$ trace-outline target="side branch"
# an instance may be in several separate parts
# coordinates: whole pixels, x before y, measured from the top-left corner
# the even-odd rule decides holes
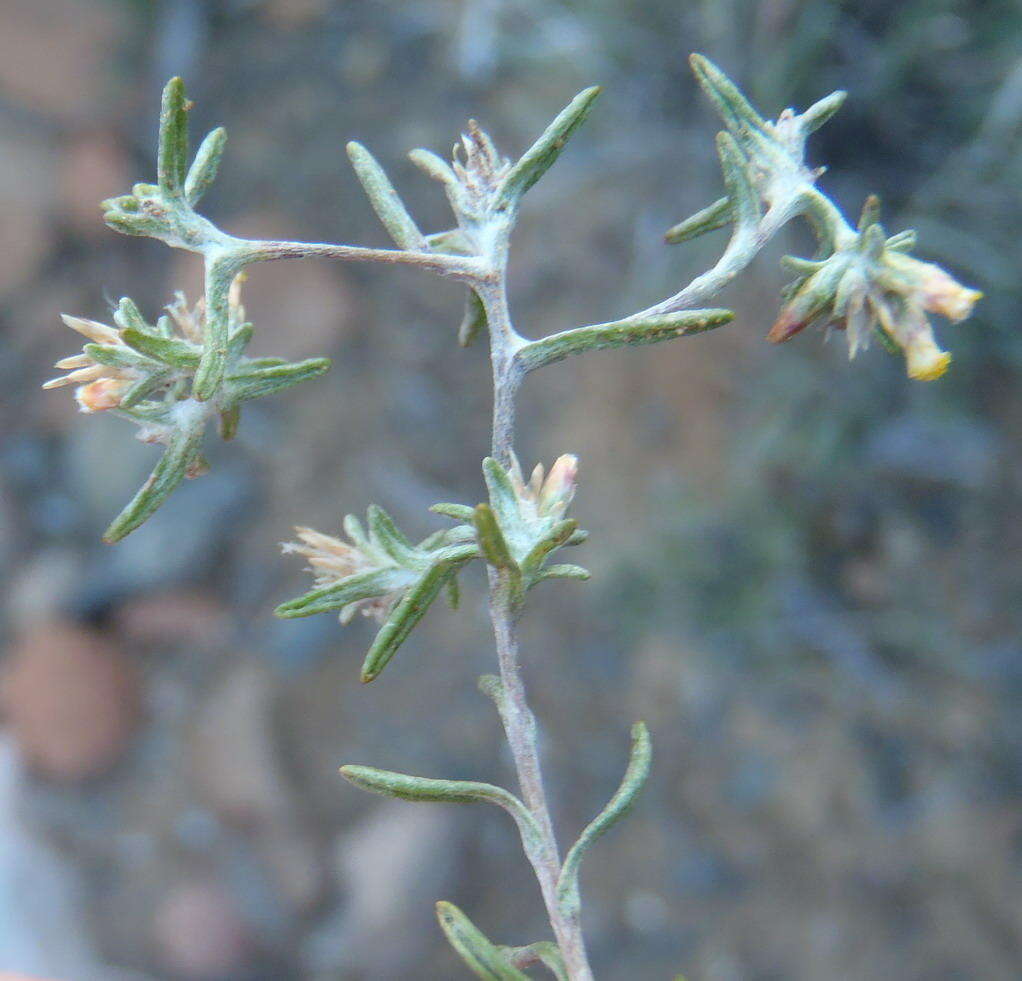
[[[240,247],[244,250],[247,262],[266,261],[282,259],[318,257],[357,262],[376,262],[395,265],[409,265],[465,282],[478,284],[489,281],[491,273],[487,264],[477,257],[413,251],[380,249],[320,243],[242,240]]]

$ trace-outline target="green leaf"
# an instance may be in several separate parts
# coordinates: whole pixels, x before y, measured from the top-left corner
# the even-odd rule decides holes
[[[534,824],[533,819],[522,802],[504,788],[481,782],[452,780],[420,777],[361,765],[346,765],[339,768],[342,776],[357,787],[384,796],[417,802],[456,803],[487,803],[497,805],[509,813],[518,821]]]
[[[369,151],[360,143],[353,141],[347,144],[347,153],[358,178],[375,212],[395,243],[403,249],[418,251],[429,251],[429,244],[410,215],[384,171]]]
[[[414,574],[402,569],[373,569],[347,577],[339,581],[312,590],[295,599],[280,604],[274,611],[275,616],[282,618],[298,618],[341,609],[350,604],[361,600],[375,598],[405,587],[415,581]]]
[[[547,556],[565,544],[577,528],[578,524],[575,519],[567,519],[559,522],[533,546],[522,562],[522,574],[530,581],[540,569]]]
[[[407,591],[375,638],[362,666],[361,679],[365,683],[370,683],[379,675],[426,612],[449,578],[456,574],[461,565],[478,555],[475,544],[453,547],[436,552],[434,562]]]
[[[732,217],[732,209],[729,197],[723,197],[686,219],[671,227],[665,234],[665,241],[670,244],[677,244],[691,240],[704,234],[730,224]]]
[[[463,912],[451,903],[442,901],[436,904],[437,917],[446,937],[468,967],[477,977],[491,981],[528,981],[528,977],[512,965],[505,954],[479,931]]]
[[[732,216],[736,226],[751,227],[758,223],[762,214],[759,196],[750,180],[748,162],[735,140],[730,134],[722,132],[716,136],[717,148],[728,198],[732,203]]]
[[[157,172],[159,188],[165,193],[176,196],[181,193],[186,176],[188,149],[187,120],[187,103],[183,81],[179,76],[169,80],[163,91],[160,117]]]
[[[184,340],[159,336],[153,333],[143,333],[132,326],[121,330],[121,337],[125,343],[135,350],[163,364],[180,369],[195,369],[201,360],[199,348]]]
[[[446,516],[462,522],[472,522],[474,518],[474,509],[470,506],[453,503],[439,503],[428,508],[431,512]]]
[[[721,309],[683,311],[633,318],[597,325],[576,328],[533,341],[520,348],[517,357],[526,372],[562,360],[569,356],[587,351],[611,349],[625,346],[656,343],[713,329],[728,323],[735,317],[732,311]]]
[[[701,54],[692,54],[689,59],[691,67],[701,87],[714,104],[728,128],[734,135],[743,137],[754,136],[773,140],[766,123],[731,80],[712,62]]]
[[[558,578],[585,581],[591,579],[591,573],[586,569],[580,566],[572,564],[554,564],[539,571],[535,577],[536,581]]]
[[[557,884],[558,901],[566,912],[576,912],[579,904],[578,883],[578,873],[582,857],[591,845],[631,810],[648,777],[651,760],[651,741],[645,723],[639,722],[632,727],[632,743],[629,763],[621,784],[611,800],[600,813],[583,831],[565,859]]]
[[[423,149],[416,149],[409,152],[408,158],[414,165],[429,177],[442,183],[450,188],[458,186],[458,180],[452,168],[441,158],[430,151]]]
[[[132,299],[128,297],[121,297],[117,307],[113,314],[113,319],[120,329],[133,328],[141,332],[149,332],[153,330],[143,317],[139,309]]]
[[[493,510],[489,505],[482,503],[475,508],[473,519],[477,540],[487,562],[496,568],[510,572],[516,576],[519,572],[518,566],[511,554]]]
[[[266,366],[227,376],[226,381],[227,397],[232,401],[245,401],[279,392],[307,380],[320,376],[330,368],[331,360],[326,358],[315,358],[300,362]]]
[[[168,370],[155,371],[134,383],[122,393],[118,408],[129,410],[165,386],[170,378],[172,373]]]
[[[195,398],[204,401],[211,399],[219,390],[222,384],[227,362],[230,315],[229,291],[235,275],[240,267],[240,259],[233,254],[212,253],[206,255],[205,274],[206,320],[203,351],[194,377],[193,390]]]
[[[83,345],[83,352],[93,360],[100,364],[118,368],[132,368],[147,371],[159,371],[165,367],[161,361],[147,356],[133,349],[122,344],[105,344],[90,342]]]
[[[470,289],[466,293],[464,313],[458,331],[458,342],[461,347],[468,347],[477,335],[487,324],[487,316],[483,303],[476,290]]]
[[[840,109],[847,97],[847,92],[838,90],[814,103],[799,116],[803,131],[807,135],[817,130],[832,118],[835,113]]]
[[[542,963],[555,977],[559,981],[570,981],[564,962],[563,956],[558,946],[553,941],[540,941],[526,946],[516,947],[500,946],[501,952],[505,954],[510,962],[517,967],[537,962]]]
[[[383,508],[373,504],[367,508],[367,520],[371,542],[386,553],[396,564],[406,567],[415,560],[415,548],[406,536],[399,530],[391,517]]]
[[[224,441],[231,441],[236,435],[238,430],[240,419],[240,406],[235,405],[219,413],[219,434]]]
[[[201,143],[185,180],[184,193],[189,206],[194,206],[205,194],[216,178],[227,137],[226,130],[221,127],[210,132]]]
[[[111,523],[103,535],[103,540],[108,543],[117,542],[146,521],[162,504],[197,462],[204,429],[203,421],[199,419],[188,426],[181,427],[170,436],[165,452],[139,491]]]
[[[229,363],[239,358],[252,338],[254,332],[252,323],[244,323],[231,332],[228,341],[227,359]],[[244,363],[244,367],[268,366],[272,363],[277,364],[288,363],[283,359],[250,359]],[[237,370],[242,369],[239,365]]]
[[[514,165],[502,182],[495,204],[496,210],[503,210],[516,204],[523,194],[531,188],[553,164],[562,151],[567,141],[588,115],[601,90],[600,86],[593,86],[582,91],[561,111],[536,141]]]
[[[518,520],[519,507],[517,494],[506,470],[494,458],[488,457],[483,460],[482,466],[492,508],[500,525],[505,528],[513,527]]]
[[[913,230],[909,229],[895,234],[887,239],[885,245],[886,249],[901,252],[909,252],[915,247],[917,239],[917,233]]]

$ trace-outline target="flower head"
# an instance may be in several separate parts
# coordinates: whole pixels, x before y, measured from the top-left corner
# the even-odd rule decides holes
[[[317,589],[334,585],[350,577],[375,570],[391,563],[364,539],[358,544],[351,544],[340,539],[303,526],[295,526],[295,533],[299,541],[281,544],[283,554],[300,554],[308,559],[308,569],[314,576]],[[383,623],[403,590],[396,589],[351,602],[342,607],[339,614],[339,621],[346,626],[358,612]]]
[[[518,459],[513,458],[508,474],[520,503],[531,510],[536,518],[560,520],[565,515],[575,495],[577,486],[578,458],[571,454],[565,454],[557,458],[547,475],[542,463],[538,463],[533,470],[528,483],[524,482]]]
[[[43,383],[43,389],[52,389],[69,385],[77,385],[75,396],[81,412],[89,413],[117,408],[125,390],[143,377],[138,368],[98,361],[93,354],[84,352],[60,360],[53,366],[69,373]],[[98,322],[68,315],[62,315],[62,320],[66,325],[84,336],[94,345],[102,345],[122,350],[127,357],[132,350],[121,340],[120,333],[113,328]]]
[[[784,342],[813,323],[846,331],[850,357],[867,347],[872,334],[877,334],[887,347],[900,349],[905,356],[908,375],[916,380],[933,380],[942,376],[950,365],[951,355],[939,348],[927,313],[937,313],[956,323],[968,317],[982,293],[962,285],[941,268],[904,253],[914,238],[907,232],[887,239],[875,218],[878,207],[874,198],[867,202],[859,232],[849,242],[824,261],[788,260],[801,275],[767,337],[774,343]]]

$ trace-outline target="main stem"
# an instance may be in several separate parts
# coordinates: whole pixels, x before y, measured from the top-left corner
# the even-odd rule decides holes
[[[535,871],[552,928],[570,981],[592,981],[593,977],[588,961],[578,911],[564,912],[557,900],[557,885],[561,862],[543,784],[534,717],[529,707],[521,674],[517,628],[519,610],[506,575],[493,568],[489,569],[489,609],[495,637],[502,688],[499,705],[502,722],[513,758],[522,795],[539,828],[539,840],[533,847],[524,841],[527,855]],[[494,280],[479,289],[489,324],[494,396],[492,439],[492,454],[504,468],[511,464],[515,427],[515,400],[523,371],[514,356],[521,340],[512,327],[507,306],[503,262]]]

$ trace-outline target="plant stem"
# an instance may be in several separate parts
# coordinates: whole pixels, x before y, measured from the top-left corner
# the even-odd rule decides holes
[[[578,911],[565,911],[557,901],[557,886],[561,862],[543,784],[534,717],[528,705],[520,667],[517,625],[519,610],[506,574],[492,567],[489,571],[489,609],[495,637],[502,688],[498,707],[515,766],[522,796],[539,829],[539,840],[533,845],[523,841],[528,858],[536,874],[552,928],[571,981],[592,981]],[[506,299],[504,261],[497,262],[498,275],[479,291],[486,310],[490,333],[494,407],[493,411],[492,454],[503,467],[511,465],[515,426],[515,398],[524,371],[514,355],[524,342],[511,325]]]

